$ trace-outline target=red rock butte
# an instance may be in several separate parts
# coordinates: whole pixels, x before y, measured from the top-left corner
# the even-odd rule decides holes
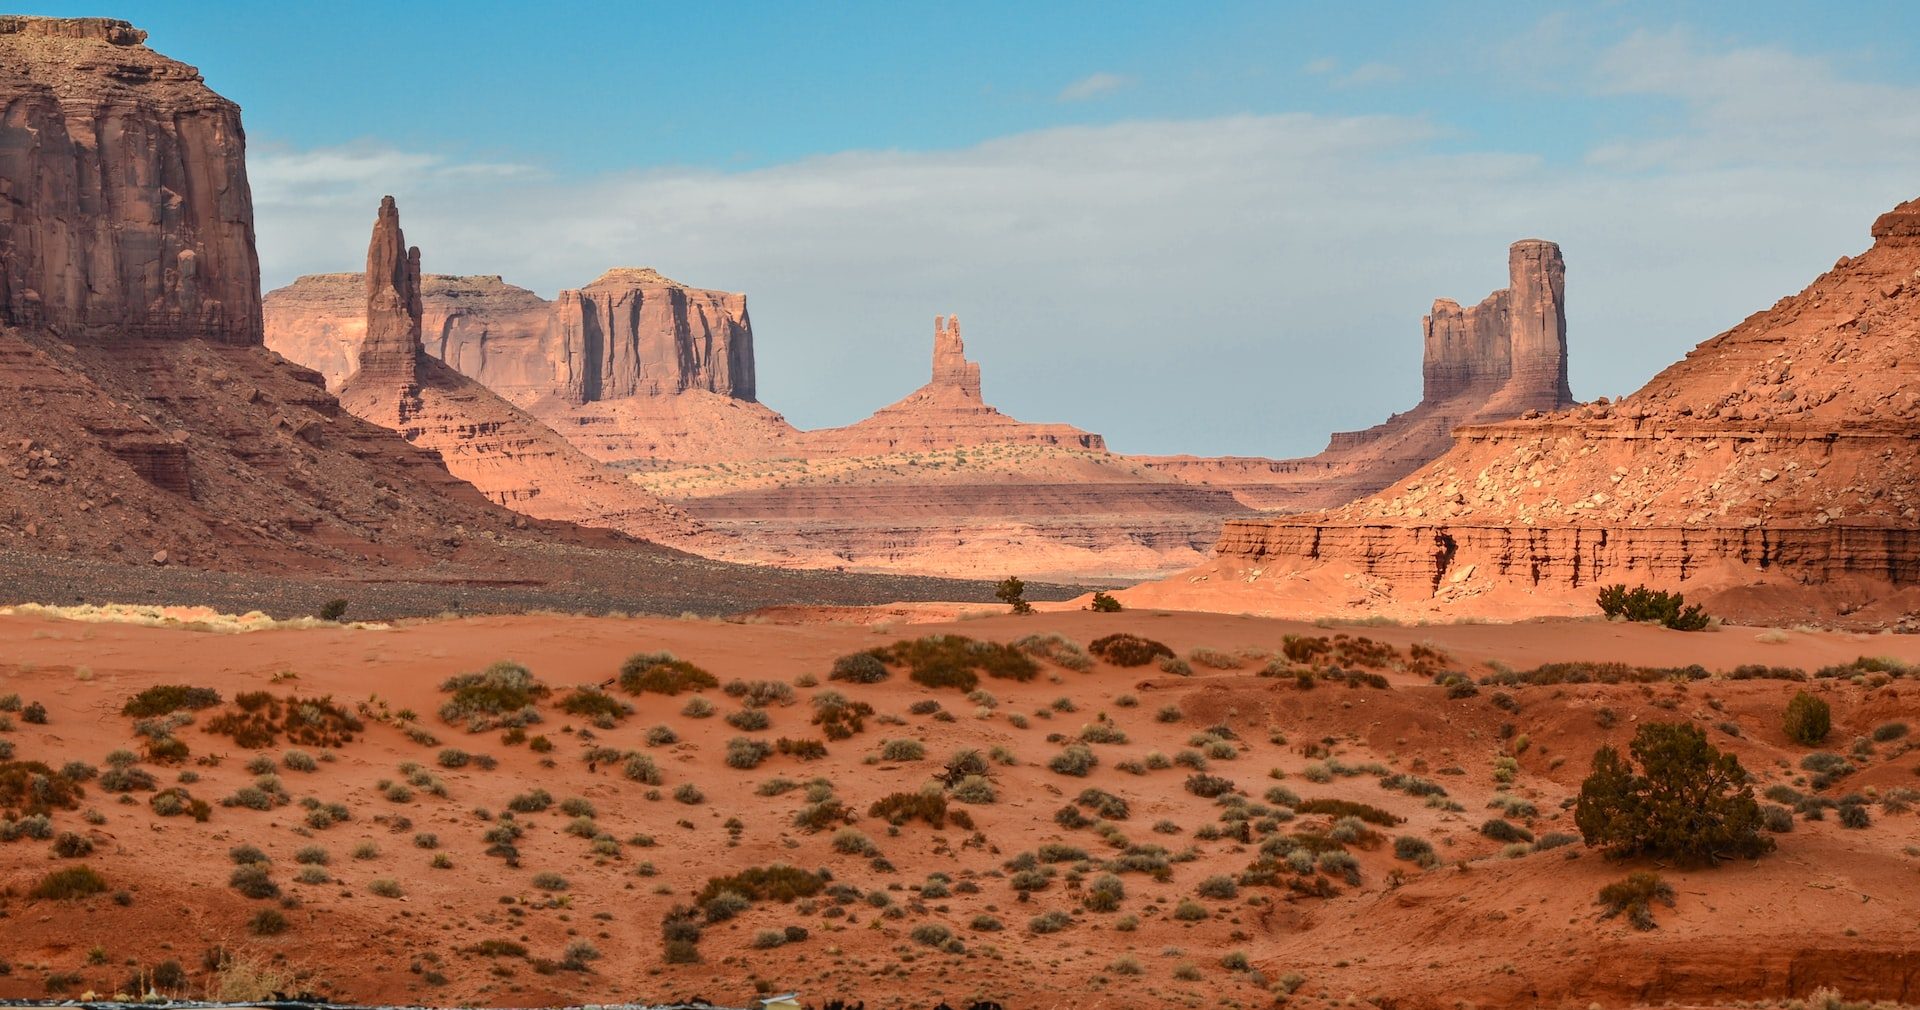
[[[1573,402],[1568,384],[1565,309],[1565,265],[1557,244],[1532,238],[1513,243],[1509,251],[1509,284],[1468,309],[1449,299],[1437,299],[1423,322],[1423,396],[1416,406],[1366,430],[1334,433],[1325,451],[1313,457],[1282,460],[1234,458],[1141,457],[1146,465],[1197,483],[1228,487],[1246,504],[1268,510],[1297,511],[1331,507],[1380,490],[1448,450],[1456,427],[1564,408]]]
[[[1920,426],[1920,201],[1909,201],[1876,219],[1868,251],[1841,259],[1805,289],[1706,341],[1627,398],[1501,422],[1464,424],[1452,449],[1387,490],[1337,509],[1283,519],[1227,522],[1213,563],[1177,582],[1222,595],[1255,596],[1288,584],[1304,594],[1318,572],[1345,585],[1318,583],[1332,610],[1400,607],[1414,613],[1453,603],[1513,615],[1535,612],[1591,612],[1594,587],[1613,582],[1692,586],[1728,615],[1792,612],[1813,619],[1878,609],[1897,614],[1920,575],[1920,475],[1913,450]],[[1245,576],[1257,572],[1267,589],[1251,590]],[[1168,594],[1171,583],[1143,591],[1142,598]]]

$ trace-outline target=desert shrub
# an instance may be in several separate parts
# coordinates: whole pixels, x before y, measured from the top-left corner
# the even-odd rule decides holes
[[[761,708],[776,704],[791,705],[795,700],[795,693],[792,686],[784,682],[767,680],[747,681],[737,678],[728,682],[722,690],[727,696],[739,699],[748,707]]]
[[[673,798],[678,802],[688,805],[697,805],[703,802],[705,798],[704,793],[691,783],[683,783],[673,791]]]
[[[1232,876],[1222,874],[1210,876],[1202,880],[1196,887],[1196,893],[1202,897],[1220,900],[1230,900],[1238,896],[1238,885]]]
[[[1175,653],[1168,647],[1160,642],[1127,633],[1116,633],[1096,639],[1088,645],[1088,651],[1095,656],[1115,666],[1126,667],[1144,666],[1162,657],[1175,658]]]
[[[1049,769],[1060,774],[1085,778],[1098,763],[1098,759],[1091,749],[1081,744],[1070,744],[1048,761]]]
[[[1838,820],[1843,828],[1858,829],[1869,827],[1871,821],[1871,817],[1867,808],[1864,804],[1842,802],[1838,808]]]
[[[1877,725],[1871,733],[1872,740],[1876,742],[1885,743],[1904,738],[1910,732],[1907,722],[1893,721]]]
[[[1725,858],[1760,855],[1774,848],[1771,840],[1760,835],[1760,814],[1745,770],[1734,756],[1715,749],[1697,726],[1674,723],[1652,723],[1641,726],[1629,750],[1638,771],[1612,747],[1601,747],[1594,755],[1591,773],[1583,783],[1575,808],[1575,820],[1586,843],[1625,856],[1648,855],[1690,862],[1710,862]]]
[[[734,737],[727,742],[725,760],[728,766],[742,770],[755,768],[772,753],[773,747],[766,742],[744,737]]]
[[[1318,814],[1336,817],[1355,817],[1367,823],[1383,826],[1394,826],[1405,820],[1388,811],[1363,803],[1338,799],[1325,798],[1300,801],[1292,805],[1297,814]]]
[[[82,864],[49,872],[38,881],[28,893],[31,898],[43,900],[74,900],[105,892],[109,888],[104,878],[89,866]]]
[[[297,696],[275,697],[266,692],[255,691],[235,695],[232,707],[208,720],[204,727],[207,732],[231,737],[239,747],[261,749],[275,746],[282,733],[294,744],[330,748],[348,743],[364,728],[360,718],[332,702],[331,696],[303,699]]]
[[[853,827],[843,827],[832,836],[831,844],[835,851],[843,854],[867,856],[877,855],[879,850],[868,836]]]
[[[520,813],[537,813],[548,809],[554,802],[552,797],[545,789],[536,788],[527,792],[518,794],[510,798],[507,803],[508,809]]]
[[[324,866],[330,862],[330,856],[324,848],[317,846],[306,846],[297,851],[295,855],[295,860],[298,864]]]
[[[0,762],[0,809],[34,815],[47,815],[58,809],[77,809],[84,791],[72,778],[55,774],[48,765],[35,761],[9,761]]]
[[[1805,691],[1798,691],[1786,706],[1783,722],[1785,732],[1789,739],[1805,746],[1814,746],[1824,741],[1830,733],[1831,727],[1830,707],[1827,702]]]
[[[1013,647],[1031,655],[1045,659],[1065,668],[1085,673],[1092,668],[1093,660],[1086,650],[1076,642],[1057,633],[1027,635],[1013,642]]]
[[[1128,742],[1128,736],[1110,722],[1095,722],[1081,726],[1078,736],[1083,742],[1101,744],[1124,744]]]
[[[404,889],[397,880],[390,878],[376,878],[368,884],[368,891],[377,896],[396,899],[404,896]]]
[[[1793,812],[1789,808],[1775,804],[1764,804],[1761,809],[1762,823],[1765,829],[1774,833],[1787,833],[1793,830]]]
[[[1123,798],[1098,788],[1089,788],[1082,791],[1075,800],[1075,804],[1093,811],[1103,818],[1116,821],[1129,819],[1131,809]]]
[[[237,865],[244,865],[257,863],[265,864],[270,861],[265,852],[252,844],[244,844],[230,848],[228,853],[230,860]]]
[[[874,713],[872,706],[864,702],[850,701],[835,691],[822,691],[811,700],[815,711],[811,722],[820,728],[829,741],[846,740],[864,731],[864,719]]]
[[[1418,865],[1424,868],[1430,868],[1438,864],[1438,859],[1431,843],[1425,839],[1414,836],[1403,835],[1395,838],[1393,847],[1395,858]]]
[[[448,748],[440,751],[437,757],[438,764],[445,768],[454,769],[465,767],[471,760],[471,755],[462,750],[454,748]]]
[[[954,938],[951,929],[943,925],[931,923],[927,923],[915,927],[910,933],[910,937],[914,942],[927,946],[939,948],[944,946]]]
[[[1439,783],[1402,772],[1380,778],[1379,783],[1383,789],[1397,790],[1416,797],[1426,797],[1433,796],[1444,797],[1448,795],[1447,790]]]
[[[931,635],[916,639],[902,640],[870,652],[887,665],[908,667],[910,680],[931,688],[955,688],[964,692],[975,690],[981,673],[994,678],[1028,681],[1039,675],[1039,667],[1027,654],[1012,646],[954,635]]]
[[[1053,910],[1031,918],[1028,927],[1031,932],[1038,934],[1048,934],[1062,931],[1072,925],[1072,920],[1069,914],[1060,910]]]
[[[783,931],[774,929],[762,929],[756,933],[750,945],[755,949],[770,949],[782,946],[788,941]]]
[[[80,858],[93,852],[95,846],[89,837],[71,831],[59,833],[55,838],[51,847],[52,854],[60,858]]]
[[[1604,909],[1602,918],[1611,918],[1625,912],[1629,922],[1635,929],[1646,930],[1656,928],[1652,914],[1652,902],[1658,901],[1670,908],[1674,906],[1674,891],[1656,872],[1638,871],[1621,880],[1604,886],[1598,894],[1597,901]]]
[[[618,681],[620,688],[630,694],[654,693],[672,696],[685,691],[697,691],[719,687],[718,679],[702,668],[688,661],[679,659],[669,652],[637,653],[629,658],[622,665]]]
[[[1532,833],[1501,818],[1495,818],[1484,821],[1479,830],[1481,834],[1496,841],[1507,843],[1525,842],[1530,843],[1534,841]]]
[[[111,767],[100,775],[99,780],[100,787],[105,791],[113,793],[128,793],[138,791],[152,791],[157,789],[157,782],[151,774],[140,768],[129,765],[120,765]]]
[[[599,723],[609,725],[632,714],[634,710],[632,705],[613,697],[594,687],[575,687],[557,704],[561,711]]]
[[[882,818],[897,827],[917,818],[923,820],[936,829],[944,828],[948,814],[947,797],[939,791],[895,792],[875,801],[869,807],[868,816]]]
[[[622,772],[628,779],[648,785],[661,785],[665,779],[651,756],[635,752],[627,755],[622,767]]]
[[[1175,906],[1172,916],[1176,921],[1190,922],[1203,921],[1210,917],[1210,913],[1204,905],[1190,899],[1184,899]]]
[[[1119,612],[1123,610],[1122,604],[1113,596],[1103,591],[1096,591],[1092,597],[1088,608],[1094,611],[1106,613]]]
[[[775,748],[778,753],[804,761],[820,760],[826,757],[828,753],[826,746],[822,741],[811,739],[793,739],[782,737],[776,741]]]
[[[1186,657],[1189,663],[1221,670],[1240,669],[1245,663],[1240,656],[1211,648],[1199,647],[1190,651]]]
[[[1622,583],[1600,589],[1597,598],[1598,606],[1607,617],[1636,622],[1656,623],[1673,630],[1698,631],[1707,628],[1711,620],[1700,605],[1686,605],[1682,594],[1653,590],[1641,585],[1629,591]]]
[[[498,661],[479,672],[456,675],[443,682],[439,689],[452,695],[440,710],[441,719],[451,724],[466,723],[469,729],[476,732],[498,727],[522,726],[539,720],[533,706],[552,692],[536,679],[526,667],[511,661]]]
[[[884,761],[917,761],[925,758],[925,746],[917,740],[909,738],[896,738],[884,741],[880,750],[880,758]]]
[[[839,657],[834,662],[829,674],[829,680],[865,684],[878,683],[890,676],[886,666],[875,653],[863,651]]]
[[[220,694],[213,689],[192,687],[184,685],[158,685],[145,689],[132,697],[122,706],[122,714],[129,717],[142,718],[163,716],[180,710],[200,710],[217,706],[223,701]]]
[[[681,714],[690,718],[702,719],[711,717],[716,710],[712,702],[702,696],[696,695],[689,699],[681,709]]]
[[[211,807],[208,803],[194,798],[183,787],[173,787],[156,793],[149,799],[149,805],[156,815],[166,817],[188,815],[198,822],[206,822],[211,816]]]
[[[750,707],[737,710],[728,714],[724,720],[731,726],[742,731],[760,731],[769,728],[771,720],[769,714],[763,709]]]
[[[981,775],[967,775],[960,779],[951,789],[951,797],[958,802],[978,805],[996,803],[997,795],[989,779]]]
[[[264,862],[250,862],[235,867],[230,875],[229,884],[234,890],[246,897],[256,899],[278,898],[280,892],[279,886],[271,880],[268,868]]]
[[[291,926],[285,916],[276,909],[269,908],[258,911],[249,922],[249,929],[252,934],[258,936],[275,936],[283,933]]]
[[[569,890],[570,884],[563,875],[549,871],[543,871],[534,875],[530,881],[531,885],[540,890],[551,892],[557,892]]]
[[[1200,773],[1195,773],[1187,778],[1184,784],[1187,792],[1202,798],[1211,799],[1234,791],[1236,787],[1232,781],[1223,777]]]

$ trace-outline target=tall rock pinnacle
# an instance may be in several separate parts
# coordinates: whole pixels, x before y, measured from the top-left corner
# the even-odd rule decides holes
[[[1485,401],[1474,411],[1475,418],[1491,420],[1518,415],[1528,410],[1552,411],[1572,403],[1568,379],[1564,297],[1566,268],[1557,244],[1530,239],[1512,243],[1509,254],[1510,287],[1496,291],[1476,305],[1464,308],[1450,299],[1437,300],[1424,323],[1423,403],[1436,403],[1471,396]]]
[[[980,370],[978,363],[966,361],[957,314],[943,318],[936,315],[931,384],[935,387],[956,389],[972,400],[982,400]]]
[[[382,201],[369,245],[366,274],[367,335],[361,349],[358,381],[398,389],[417,386],[421,331],[420,252],[418,248],[407,249],[394,198],[386,195]]]

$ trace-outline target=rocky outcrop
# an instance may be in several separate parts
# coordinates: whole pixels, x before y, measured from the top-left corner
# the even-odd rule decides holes
[[[804,432],[800,443],[809,454],[851,456],[876,455],[901,452],[940,452],[964,447],[999,444],[1043,445],[1104,452],[1106,444],[1101,436],[1064,424],[1036,424],[1019,421],[986,404],[982,397],[979,364],[966,360],[957,316],[935,319],[932,376],[928,384],[858,423],[841,428]]]
[[[752,403],[756,394],[751,326],[744,295],[691,288],[647,268],[616,268],[582,288],[563,291],[552,303],[495,276],[426,275],[421,286],[423,345],[428,353],[523,406],[549,401],[573,405],[701,391]],[[359,274],[306,275],[266,298],[266,338],[270,347],[326,375],[329,388],[339,388],[363,363]]]
[[[1842,583],[1902,587],[1920,579],[1920,287],[1920,201],[1912,201],[1877,219],[1869,251],[1841,260],[1806,289],[1700,345],[1628,398],[1513,421],[1463,426],[1451,451],[1377,495],[1329,512],[1227,526],[1208,580],[1235,585],[1256,568],[1266,576],[1332,565],[1380,583],[1385,599],[1420,604],[1456,602],[1513,589],[1591,609],[1595,581],[1689,584],[1708,592],[1764,585],[1817,592]]]
[[[1244,503],[1264,510],[1301,511],[1331,507],[1379,491],[1445,452],[1452,444],[1454,429],[1464,424],[1491,422],[1570,406],[1564,300],[1566,268],[1557,244],[1530,238],[1513,243],[1509,251],[1509,285],[1468,308],[1448,299],[1437,299],[1423,322],[1423,397],[1415,407],[1367,430],[1333,433],[1326,450],[1314,457],[1280,460],[1240,458],[1138,457],[1140,462],[1189,481],[1228,488]]]
[[[145,48],[145,33],[120,20],[0,17],[0,322],[19,327],[55,329],[70,339],[199,338],[242,346],[261,340],[259,281],[239,108],[207,88],[197,70]]]
[[[645,539],[722,554],[728,545],[677,508],[665,504],[618,473],[586,456],[551,429],[482,385],[425,353],[421,340],[424,313],[419,249],[406,247],[395,202],[389,195],[381,203],[370,241],[365,279],[366,336],[360,348],[360,366],[340,391],[340,404],[357,416],[398,432],[415,446],[437,452],[452,474],[470,483],[493,502],[533,517],[607,528]]]
[[[566,398],[583,403],[642,396],[668,395],[698,389],[748,401],[756,399],[751,329],[744,295],[695,290],[645,268],[610,270],[584,288],[562,292],[554,306],[558,329],[559,366]]]

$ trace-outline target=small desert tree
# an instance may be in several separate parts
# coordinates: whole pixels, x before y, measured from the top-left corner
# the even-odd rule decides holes
[[[1090,605],[1090,609],[1097,612],[1120,612],[1123,608],[1119,600],[1111,595],[1103,591],[1096,591],[1093,595]]]
[[[1795,742],[1807,746],[1814,746],[1825,740],[1831,731],[1831,716],[1829,704],[1805,691],[1798,691],[1788,704],[1784,716],[1784,729],[1787,736]]]
[[[1012,614],[1028,614],[1033,612],[1032,606],[1024,598],[1025,582],[1017,577],[1009,577],[998,584],[995,591],[995,598],[1010,605]]]
[[[1700,728],[1682,723],[1650,723],[1640,729],[1630,747],[1631,763],[1612,747],[1601,747],[1594,755],[1591,774],[1583,781],[1574,816],[1586,843],[1620,856],[1652,856],[1694,863],[1709,863],[1725,858],[1758,856],[1773,849],[1773,841],[1761,834],[1762,818],[1746,772],[1734,756],[1713,748]]]

